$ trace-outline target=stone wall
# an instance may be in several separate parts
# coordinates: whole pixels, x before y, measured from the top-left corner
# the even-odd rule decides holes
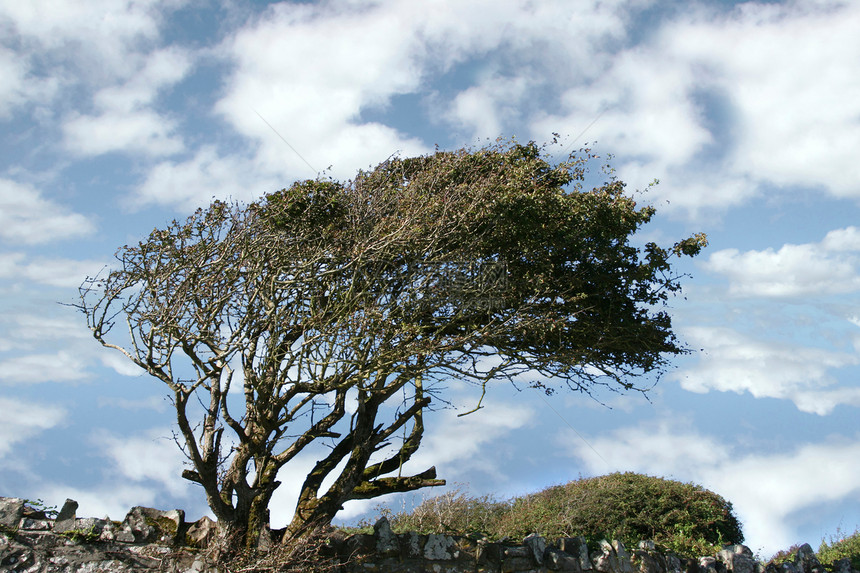
[[[716,555],[693,560],[659,552],[651,542],[643,541],[634,549],[627,549],[621,543],[604,541],[590,551],[583,538],[561,538],[551,543],[537,535],[528,536],[519,543],[499,543],[465,537],[444,535],[394,534],[385,518],[375,524],[373,534],[359,534],[346,537],[334,535],[324,544],[324,556],[335,573],[548,573],[553,571],[575,573],[823,573],[827,571],[817,560],[809,544],[802,545],[792,561],[778,565],[756,562],[750,550],[742,545],[727,546]],[[77,503],[68,499],[57,515],[52,517],[16,498],[0,498],[0,573],[136,572],[195,573],[273,571],[274,558],[265,566],[231,569],[212,562],[206,547],[215,535],[215,524],[206,517],[192,523],[185,522],[182,510],[163,511],[141,507],[132,508],[122,522],[76,516]],[[834,573],[856,573],[847,559],[837,563]]]

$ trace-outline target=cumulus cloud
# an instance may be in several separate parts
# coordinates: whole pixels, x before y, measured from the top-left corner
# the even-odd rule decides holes
[[[51,259],[40,257],[29,257],[22,253],[0,253],[0,279],[11,279],[17,281],[30,281],[54,287],[73,288],[79,287],[88,276],[92,276],[105,266],[105,262],[76,260],[59,258]]]
[[[182,79],[191,67],[191,57],[187,52],[174,48],[166,48],[149,54],[138,71],[121,85],[105,88],[94,95],[97,115],[74,115],[63,124],[64,145],[72,153],[88,156],[118,151],[158,156],[174,154],[184,150],[182,139],[176,132],[178,127],[175,121],[149,109],[159,93]]]
[[[453,410],[446,410],[434,415],[427,422],[429,430],[422,442],[421,448],[407,464],[412,471],[422,471],[434,465],[449,476],[468,475],[477,471],[493,471],[498,460],[490,460],[482,449],[483,445],[525,426],[535,417],[535,411],[530,407],[493,402],[484,406],[479,413],[461,417]]]
[[[213,198],[243,200],[253,199],[286,186],[284,179],[278,178],[253,159],[220,154],[214,147],[206,146],[197,151],[193,158],[183,162],[162,161],[150,169],[146,178],[140,185],[132,201],[136,205],[158,204],[175,206],[187,211],[208,205]]]
[[[85,370],[86,362],[79,354],[63,350],[52,353],[33,353],[0,360],[0,381],[11,384],[31,384],[47,382],[64,382],[81,380],[87,377]]]
[[[41,50],[54,52],[54,56],[66,60],[70,60],[82,67],[87,74],[95,76],[128,73],[128,62],[142,45],[158,40],[160,25],[168,14],[184,4],[184,0],[155,0],[133,1],[96,0],[92,1],[75,0],[59,3],[48,0],[34,0],[30,2],[5,3],[0,10],[0,21],[10,27],[14,34],[35,42]]]
[[[854,353],[843,353],[817,348],[803,347],[783,342],[770,342],[757,340],[728,328],[710,327],[693,327],[684,329],[683,335],[692,345],[706,349],[695,365],[673,374],[684,389],[694,392],[722,391],[747,392],[757,398],[767,397],[791,400],[800,411],[824,415],[829,414],[839,404],[860,406],[860,387],[837,386],[832,371],[860,363],[860,358]]]
[[[68,412],[62,408],[57,406],[31,402],[12,398],[0,397],[0,409],[3,413],[3,424],[0,424],[0,460],[9,453],[17,443],[24,441],[54,427],[58,426],[63,420]]]
[[[62,483],[47,483],[40,485],[39,494],[49,504],[61,507],[65,499],[74,499],[79,505],[75,515],[91,517],[107,517],[113,520],[121,521],[132,507],[139,506],[154,506],[159,498],[159,490],[144,484],[115,481],[88,488],[77,487]]]
[[[529,96],[534,85],[526,71],[535,64],[556,74],[566,66],[591,65],[596,49],[583,38],[603,39],[623,32],[624,3],[579,2],[573,9],[569,2],[546,2],[524,9],[519,5],[480,1],[464,3],[445,0],[416,17],[414,4],[390,0],[369,5],[335,2],[312,5],[283,3],[272,7],[223,43],[221,53],[236,65],[216,109],[240,133],[260,143],[256,159],[267,171],[294,179],[312,176],[302,158],[317,170],[332,165],[332,175],[343,179],[395,153],[414,155],[429,152],[432,146],[384,124],[362,121],[362,113],[386,108],[397,94],[420,94],[434,101],[428,107],[435,117],[475,135],[497,135],[521,118],[521,100],[540,106]],[[490,61],[490,69],[517,71],[513,73],[487,73],[471,87],[458,86],[450,93],[428,92],[427,80],[475,58]],[[271,124],[303,157],[290,152],[266,123]],[[537,45],[548,46],[538,57],[529,51]],[[563,62],[555,56],[562,42]],[[564,78],[577,75],[578,70],[565,71]]]
[[[788,518],[823,503],[835,501],[860,492],[856,476],[860,470],[860,441],[843,439],[802,445],[787,453],[769,454],[744,454],[710,436],[700,434],[683,421],[646,422],[637,426],[620,428],[607,435],[590,438],[592,444],[613,467],[698,483],[731,501],[742,523],[748,544],[771,553],[790,546],[799,540],[793,538]],[[606,465],[583,443],[564,441],[573,454],[584,461],[593,474],[606,473]]]
[[[108,434],[94,434],[93,440],[102,447],[106,457],[112,461],[116,470],[124,479],[134,482],[153,482],[174,496],[182,496],[190,487],[190,482],[181,478],[185,459],[177,444],[171,439],[172,434],[169,429],[152,429],[143,436],[119,437]]]
[[[32,186],[7,179],[0,178],[0,238],[10,243],[37,244],[90,234],[94,231],[95,227],[91,220],[81,214],[75,213],[51,200],[44,198],[40,192]]]
[[[860,41],[854,31],[860,18],[860,8],[853,4],[820,4],[799,1],[780,3],[743,3],[728,11],[702,5],[689,7],[664,20],[639,43],[626,45],[616,56],[602,61],[600,71],[563,86],[560,107],[532,121],[533,138],[554,130],[573,135],[599,116],[588,136],[626,161],[642,164],[650,180],[656,177],[669,184],[658,189],[659,199],[670,198],[669,211],[698,215],[700,210],[731,207],[758,195],[763,185],[818,187],[838,197],[860,197],[860,170],[854,156],[860,142],[860,96],[860,78],[844,73],[860,55]]]
[[[14,52],[0,45],[0,75],[3,79],[0,89],[0,118],[9,118],[16,107],[26,103],[44,102],[49,100],[55,94],[58,87],[58,81],[54,78],[41,78],[33,77],[29,63]]]
[[[69,316],[69,308],[54,305],[55,310],[47,309],[41,316],[25,312],[9,312],[0,321],[0,351],[7,353],[0,356],[0,383],[10,385],[24,385],[51,382],[65,382],[76,383],[86,380],[90,375],[87,368],[95,362],[95,358],[108,352],[93,340],[85,323],[79,316]]]
[[[363,107],[384,105],[390,96],[415,90],[421,77],[421,67],[414,65],[415,44],[403,10],[391,9],[393,5],[361,5],[335,2],[321,5],[280,4],[272,7],[260,18],[238,32],[223,45],[223,53],[235,63],[235,70],[228,81],[224,96],[216,108],[241,134],[260,142],[259,158],[273,172],[293,172],[305,177],[312,177],[304,163],[289,154],[283,143],[265,122],[269,123],[312,165],[319,169],[332,165],[337,176],[352,176],[355,169],[374,164],[400,149],[408,154],[426,149],[418,142],[380,124],[363,124],[357,121]],[[298,166],[291,170],[286,164],[287,160]],[[369,36],[374,37],[374,42],[362,41]]]
[[[4,326],[0,340],[0,351],[19,350],[32,350],[35,343],[43,343],[57,341],[62,341],[67,344],[80,340],[89,339],[90,334],[82,321],[63,316],[34,315],[21,312],[9,312],[4,316],[0,317],[0,323]]]
[[[830,231],[821,242],[797,245],[787,244],[776,250],[770,249],[741,252],[736,249],[725,249],[713,253],[704,265],[707,270],[726,276],[730,282],[728,294],[741,297],[756,296],[777,298],[849,293],[860,289],[860,230],[854,227]]]

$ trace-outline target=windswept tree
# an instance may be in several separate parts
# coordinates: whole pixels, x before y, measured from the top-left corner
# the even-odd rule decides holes
[[[81,285],[81,307],[95,337],[168,386],[176,412],[178,440],[191,466],[182,476],[202,486],[223,535],[252,546],[268,523],[268,509],[281,467],[305,453],[318,459],[305,479],[285,539],[295,539],[330,521],[345,502],[444,484],[432,469],[406,476],[402,468],[419,447],[424,431],[424,414],[445,381],[464,380],[486,391],[492,382],[527,376],[547,391],[561,386],[591,394],[599,384],[618,390],[647,390],[640,376],[661,371],[670,357],[686,350],[676,339],[663,303],[681,287],[669,264],[674,256],[697,254],[706,241],[700,234],[667,247],[630,245],[631,236],[655,214],[652,207],[639,207],[615,178],[592,190],[583,190],[588,151],[554,164],[543,157],[544,148],[513,143],[387,161],[344,184],[329,180],[304,181],[247,205],[216,201],[187,219],[156,230],[137,245],[119,248],[116,268]]]

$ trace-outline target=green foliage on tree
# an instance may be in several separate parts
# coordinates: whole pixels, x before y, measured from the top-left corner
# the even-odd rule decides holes
[[[191,466],[182,476],[202,486],[223,536],[252,545],[268,522],[268,507],[281,468],[303,454],[317,460],[304,481],[287,537],[294,540],[329,522],[346,501],[443,484],[433,468],[408,476],[402,469],[421,443],[425,413],[445,380],[460,379],[487,390],[489,384],[528,374],[544,389],[564,387],[590,394],[597,386],[644,391],[637,378],[661,370],[672,355],[684,352],[661,305],[681,286],[672,268],[672,257],[697,254],[706,242],[701,234],[666,247],[631,245],[631,236],[653,217],[654,208],[638,206],[615,178],[592,190],[583,189],[588,152],[554,164],[536,144],[502,144],[405,159],[393,158],[349,181],[305,180],[247,205],[217,201],[187,219],[153,231],[144,241],[118,249],[116,268],[81,285],[81,307],[96,340],[116,350],[168,387],[176,410],[180,444]]]

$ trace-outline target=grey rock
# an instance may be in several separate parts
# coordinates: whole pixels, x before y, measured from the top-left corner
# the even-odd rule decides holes
[[[504,548],[500,543],[490,542],[486,539],[482,539],[477,543],[476,552],[476,563],[481,567],[496,566],[503,561],[504,555]]]
[[[579,560],[580,568],[584,571],[588,571],[592,569],[592,563],[589,557],[586,539],[582,536],[574,538],[561,538],[557,541],[559,549]]]
[[[544,556],[547,546],[546,539],[538,534],[534,533],[524,538],[523,543],[529,550],[531,558],[536,565],[543,565],[544,561]]]
[[[209,516],[204,516],[189,526],[186,535],[187,541],[191,543],[194,547],[203,548],[207,547],[216,536],[217,532],[217,525]]]
[[[38,519],[34,519],[25,517],[21,521],[20,528],[24,530],[37,531],[47,531],[51,530],[53,522],[48,520]]]
[[[808,543],[804,543],[797,550],[794,561],[800,573],[816,573],[825,570],[817,558],[813,549]]]
[[[717,564],[718,562],[716,558],[711,556],[704,556],[699,559],[699,573],[717,573]]]
[[[59,533],[74,530],[76,525],[75,522],[75,515],[79,503],[71,499],[67,499],[59,512],[54,522],[53,531]]]
[[[75,518],[75,530],[80,531],[91,532],[94,534],[100,534],[110,522],[104,519],[92,518]]]
[[[631,556],[621,541],[617,540],[613,540],[611,543],[615,553],[618,565],[618,570],[621,573],[633,573],[633,568],[631,562]]]
[[[151,543],[158,542],[173,545],[180,541],[179,537],[184,519],[184,511],[180,510],[163,511],[151,508],[136,506],[129,511],[121,525],[121,531],[115,536],[118,541],[129,543]]]
[[[716,557],[721,562],[725,564],[727,570],[734,573],[756,573],[756,564],[752,552],[748,547],[739,544],[734,545],[726,546],[723,550],[719,551]]]
[[[439,534],[429,534],[424,547],[424,557],[428,560],[449,560],[455,557],[453,548],[454,544],[453,538]]]
[[[13,529],[18,527],[23,515],[25,503],[23,499],[17,498],[12,498],[0,497],[0,526],[9,529]]]
[[[405,558],[417,558],[422,555],[421,536],[413,531],[398,535],[398,538],[403,549]]]
[[[388,557],[398,555],[399,553],[399,543],[396,535],[392,532],[389,521],[386,517],[381,517],[374,525],[374,534],[376,538],[376,550],[378,554]]]
[[[854,570],[852,566],[850,558],[843,558],[836,561],[833,565],[834,573],[852,573]]]
[[[581,573],[581,567],[579,559],[555,547],[551,546],[546,549],[544,563],[548,569],[555,571],[561,571],[567,573]]]
[[[600,552],[596,552],[592,557],[592,561],[594,568],[601,573],[621,573],[619,562],[613,544],[606,540],[600,541]]]
[[[671,553],[665,556],[667,573],[682,573],[682,562],[678,556]]]

